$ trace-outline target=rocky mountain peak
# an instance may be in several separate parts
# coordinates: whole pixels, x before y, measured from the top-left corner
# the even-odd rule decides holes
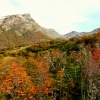
[[[30,15],[31,14],[26,13],[28,14],[21,14],[11,15],[5,16],[0,19],[0,24],[2,27],[1,28],[6,31],[12,28],[12,27],[19,26],[22,28],[31,29],[33,28],[33,23],[35,22]]]
[[[27,21],[25,22],[34,22],[34,21],[30,15],[31,14],[17,14],[15,15],[10,15],[6,16],[2,19],[2,23],[0,24],[8,24],[8,25],[13,24],[16,23],[14,24],[19,24],[19,23]]]
[[[28,17],[28,18],[32,16],[28,13],[24,13],[26,14],[20,14],[24,17]]]

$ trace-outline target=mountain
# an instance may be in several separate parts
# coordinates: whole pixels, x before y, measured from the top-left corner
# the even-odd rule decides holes
[[[26,29],[26,31],[29,30],[31,31],[34,30],[37,32],[39,32],[39,31],[45,34],[50,37],[55,38],[59,37],[61,35],[58,33],[53,29],[48,29],[41,26],[34,20],[32,18],[30,15],[31,14],[17,14],[15,15],[9,15],[1,18],[0,21],[1,31],[5,31],[9,30],[14,27],[19,27],[19,29],[17,31],[18,33],[23,34],[25,31]]]
[[[74,37],[79,37],[87,33],[85,32],[80,32],[72,31],[62,36],[65,37],[67,39]]]
[[[100,28],[97,28],[93,30],[89,33],[91,34],[96,33],[99,31],[100,31]]]
[[[7,47],[20,44],[36,42],[45,41],[46,41],[53,39],[47,36],[47,35],[37,29],[39,28],[35,26],[39,26],[40,27],[32,18],[30,15],[31,14],[26,14],[20,15],[22,14],[18,14],[16,15],[11,15],[3,17],[0,20],[0,45],[1,49],[3,47]]]
[[[30,15],[31,14],[17,14],[15,15],[11,15],[5,16],[1,18],[0,19],[0,47],[5,47],[21,44],[25,43],[29,43],[32,42],[30,43],[37,42],[46,41],[50,40],[49,41],[58,37],[60,36],[62,36],[53,29],[48,29],[41,26],[34,20],[33,19]]]
[[[88,34],[86,35],[97,33],[100,29],[100,28],[96,28],[98,29],[95,29],[89,32],[80,32],[72,31],[62,36],[65,37],[67,39],[74,37],[80,37],[84,35],[84,34]]]

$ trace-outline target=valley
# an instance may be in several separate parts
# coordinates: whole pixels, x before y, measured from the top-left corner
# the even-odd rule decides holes
[[[90,31],[93,33],[89,33],[77,36],[77,34],[81,34],[74,31],[71,33],[68,36],[71,34],[72,37],[62,38],[62,36],[52,29],[47,29],[42,27],[33,20],[29,14],[18,14],[20,15],[7,16],[0,20],[1,25],[0,28],[0,100],[100,100],[100,32],[99,28],[95,31]]]

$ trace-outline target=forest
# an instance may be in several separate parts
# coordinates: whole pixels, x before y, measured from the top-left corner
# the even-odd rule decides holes
[[[85,35],[81,37],[77,37],[71,38],[68,40],[53,40],[45,42],[34,43],[29,46],[26,44],[18,45],[7,48],[1,49],[0,52],[0,100],[100,100],[100,31],[98,31],[98,33],[91,35]]]

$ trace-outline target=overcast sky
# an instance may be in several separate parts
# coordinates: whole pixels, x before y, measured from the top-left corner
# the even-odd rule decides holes
[[[61,34],[65,34],[71,31],[77,31],[82,32],[80,31],[85,31],[87,32],[99,27],[100,27],[100,0],[0,0],[0,17],[3,16],[14,14],[19,14],[30,13],[31,17],[38,23],[42,26],[46,27],[47,28],[52,28],[54,29]]]

